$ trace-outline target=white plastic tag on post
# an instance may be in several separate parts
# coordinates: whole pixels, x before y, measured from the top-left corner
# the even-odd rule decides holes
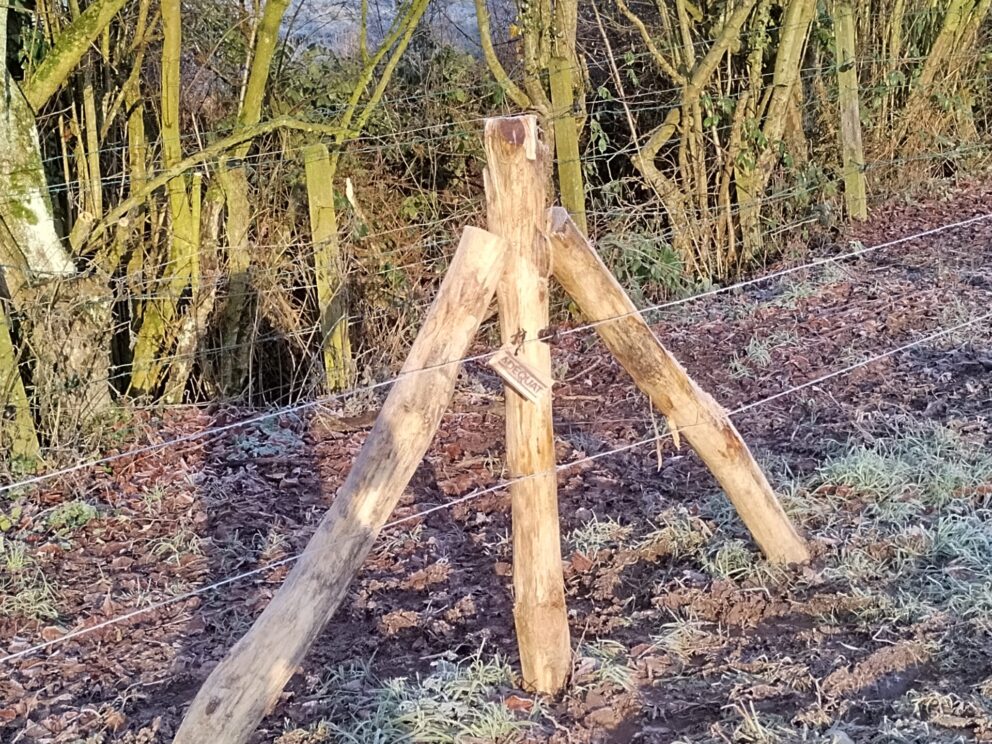
[[[510,387],[523,397],[535,403],[539,400],[540,396],[551,388],[552,383],[528,364],[515,356],[509,348],[504,346],[487,362],[504,381]]]

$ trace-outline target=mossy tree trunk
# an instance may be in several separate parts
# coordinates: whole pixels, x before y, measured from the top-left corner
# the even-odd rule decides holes
[[[249,313],[251,253],[249,247],[249,230],[252,220],[249,198],[249,184],[246,171],[241,162],[251,149],[251,139],[236,147],[232,160],[221,163],[221,176],[227,207],[226,229],[228,264],[228,292],[221,322],[222,346],[228,350],[221,358],[220,380],[222,389],[229,396],[240,395],[243,391],[251,350],[253,325]],[[288,0],[267,0],[256,30],[255,43],[241,96],[241,105],[236,130],[244,130],[255,126],[259,122],[271,65],[278,40],[278,31],[289,4]]]
[[[726,55],[740,43],[740,32],[757,4],[757,0],[748,0],[725,19],[718,34],[701,57],[697,57],[690,30],[692,12],[687,6],[679,10],[680,41],[672,46],[678,54],[672,59],[658,46],[644,23],[623,0],[617,0],[618,7],[635,26],[658,70],[680,88],[680,105],[674,105],[661,123],[652,130],[631,160],[668,213],[673,247],[688,272],[703,276],[720,269],[725,262],[722,257],[713,257],[708,249],[713,243],[705,234],[708,225],[697,217],[706,206],[706,196],[709,192],[703,145],[704,135],[700,106],[700,100]],[[745,118],[735,116],[730,141],[740,147],[740,133]],[[661,155],[672,148],[676,165],[666,170]],[[726,168],[719,173],[723,184],[715,193],[728,193],[729,172]],[[737,162],[738,151],[733,148],[722,156],[729,162]],[[691,65],[687,74],[680,70],[687,64]]]
[[[314,143],[305,150],[305,161],[311,232],[314,249],[314,271],[318,302],[326,388],[331,391],[342,390],[350,385],[352,377],[352,358],[348,329],[347,306],[344,296],[345,280],[340,254],[333,187],[334,169],[326,145]]]
[[[32,470],[41,456],[40,447],[28,399],[20,372],[18,355],[13,342],[8,318],[4,308],[4,301],[0,298],[0,451],[9,452],[9,460],[6,465],[19,467],[26,470]]]
[[[582,75],[580,59],[576,49],[577,18],[578,0],[555,0],[553,24],[547,65],[557,165],[558,185],[562,205],[568,210],[576,224],[584,235],[588,233],[585,202],[584,181],[579,139],[580,131],[577,107],[584,107]]]
[[[171,230],[166,269],[156,286],[156,296],[145,304],[142,320],[135,343],[130,390],[135,396],[153,395],[162,384],[167,364],[160,356],[179,308],[179,300],[189,285],[197,248],[192,221],[192,210],[185,174],[169,179],[166,186]],[[182,43],[180,0],[163,0],[161,4],[162,21],[161,118],[162,162],[165,169],[175,166],[183,160],[180,128],[180,66]]]
[[[0,211],[0,261],[4,264],[3,277],[8,288],[13,291],[24,283],[24,273],[32,263],[47,270],[64,270],[72,267],[67,256],[62,256],[45,238],[37,245],[43,250],[29,256],[23,254],[23,234],[40,222],[40,229],[54,228],[50,221],[38,221],[38,214],[46,215],[47,191],[36,181],[32,182],[24,203],[18,202],[11,182],[15,173],[24,170],[42,177],[40,155],[35,162],[24,163],[25,155],[33,162],[38,151],[36,131],[30,109],[22,99],[6,67],[6,51],[8,7],[0,8],[0,135],[0,182],[5,198]],[[19,359],[13,340],[4,300],[0,297],[0,445],[10,453],[11,459],[26,463],[40,459],[40,447],[27,396],[19,368]],[[21,232],[22,240],[18,240],[10,229],[10,225]],[[56,238],[54,247],[61,250]],[[35,243],[25,244],[33,249]]]
[[[93,0],[71,25],[59,34],[54,45],[25,83],[24,94],[34,112],[40,110],[79,67],[79,63],[91,46],[104,31],[127,0]]]
[[[203,251],[203,224],[202,173],[195,173],[192,178],[191,199],[191,226],[195,244],[190,275],[190,300],[189,307],[179,326],[174,356],[163,398],[169,404],[181,404],[197,355],[197,350],[215,301],[217,287],[215,281],[204,282],[204,263],[212,270],[216,270],[217,226],[223,203],[222,193],[218,185],[212,185],[206,196],[207,251]],[[208,261],[201,260],[209,256]]]
[[[778,44],[776,48],[774,69],[765,99],[767,103],[756,111],[756,132],[760,133],[751,144],[751,155],[738,161],[735,178],[742,242],[741,262],[746,264],[760,255],[763,247],[763,238],[761,226],[761,210],[766,186],[780,155],[780,147],[788,122],[787,114],[799,75],[803,53],[816,5],[816,0],[790,0],[782,18]]]
[[[42,161],[39,137],[32,108],[6,67],[6,49],[8,6],[3,4],[0,8],[0,50],[4,54],[0,64],[0,191],[3,195],[0,205],[0,216],[7,228],[0,236],[0,261],[6,266],[16,266],[30,282],[75,274],[75,266],[59,239],[54,222],[52,207]],[[11,295],[16,295],[19,287],[11,285],[11,276],[6,276]]]
[[[836,61],[838,66],[837,78],[845,204],[849,216],[859,220],[867,219],[867,206],[863,147],[861,126],[855,27],[853,9],[850,0],[835,0],[832,10],[834,23]]]
[[[664,118],[641,140],[631,122],[632,135],[639,148],[632,161],[667,213],[672,246],[687,273],[706,279],[728,279],[761,251],[763,195],[770,178],[777,172],[780,153],[794,149],[801,160],[810,149],[803,130],[802,93],[797,83],[816,0],[787,0],[774,27],[769,25],[776,5],[770,0],[749,0],[721,11],[703,10],[688,0],[656,4],[664,36],[660,39],[628,0],[615,0],[616,7],[639,35],[659,74],[673,85],[672,101]],[[775,65],[770,75],[767,68],[770,61]]]
[[[33,110],[4,64],[0,73],[0,188],[5,198],[0,210],[0,254],[4,283],[20,321],[22,342],[32,354],[33,392],[45,441],[70,445],[70,439],[87,432],[93,420],[109,405],[107,343],[109,323],[101,311],[108,306],[105,287],[76,278],[76,267],[57,233]],[[18,379],[4,383],[17,402],[18,447],[33,449],[36,443],[26,434],[31,415],[24,413],[27,397],[23,382]],[[2,58],[6,61],[7,7],[0,8],[0,31]],[[5,342],[11,340],[6,314],[3,320]],[[7,355],[17,360],[17,351],[11,346]],[[12,376],[16,368],[7,371]]]

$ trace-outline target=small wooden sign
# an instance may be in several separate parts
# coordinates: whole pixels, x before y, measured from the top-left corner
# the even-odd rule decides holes
[[[551,388],[552,382],[535,370],[525,362],[515,356],[509,348],[503,347],[490,359],[488,363],[504,381],[510,387],[523,397],[535,403],[539,400],[540,396]]]

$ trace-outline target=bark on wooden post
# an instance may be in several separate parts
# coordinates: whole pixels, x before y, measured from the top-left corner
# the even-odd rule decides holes
[[[563,584],[550,389],[533,403],[506,386],[506,462],[510,477],[535,476],[512,484],[514,614],[525,687],[551,694],[562,688],[569,672],[571,651]],[[502,339],[523,361],[551,380],[550,350],[546,344],[537,340],[541,331],[549,326],[549,302],[550,251],[543,233],[547,203],[546,189],[548,161],[547,148],[540,140],[535,116],[490,119],[486,122],[484,143],[487,157],[486,186],[489,230],[505,239],[508,244],[505,273],[497,291]]]
[[[837,0],[833,6],[835,41],[835,51],[838,68],[838,96],[841,125],[840,130],[845,190],[845,204],[849,217],[862,220],[867,219],[867,209],[861,124],[859,106],[859,91],[856,55],[855,25],[852,4],[847,0]]]
[[[724,410],[690,378],[679,363],[658,340],[615,278],[563,209],[555,208],[549,211],[549,228],[555,276],[595,328],[610,350],[656,407],[668,418],[670,424],[696,451],[717,479],[761,549],[770,561],[777,563],[805,563],[810,558],[805,543],[795,530],[763,473]]]
[[[296,671],[310,645],[341,602],[352,579],[427,450],[452,395],[460,364],[492,298],[504,266],[505,243],[488,232],[470,226],[465,232],[438,295],[375,424],[342,487],[300,559],[260,617],[207,679],[191,706],[174,740],[176,744],[238,744],[247,741],[264,715],[274,706],[287,681]]]

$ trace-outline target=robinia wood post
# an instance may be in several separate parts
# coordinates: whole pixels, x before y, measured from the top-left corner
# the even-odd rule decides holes
[[[810,557],[807,548],[785,513],[768,481],[723,408],[697,385],[653,333],[623,289],[563,208],[554,208],[548,211],[548,232],[552,246],[555,277],[576,303],[586,319],[592,323],[611,352],[652,402],[668,419],[672,427],[687,440],[715,476],[764,554],[773,563],[806,563]]]
[[[348,476],[307,547],[277,593],[247,633],[211,673],[191,705],[174,741],[178,744],[240,744],[248,740],[265,714],[271,710],[288,680],[294,674],[317,635],[342,602],[348,586],[426,452],[453,393],[460,365],[493,297],[504,266],[505,242],[483,230],[467,227],[436,298],[398,378]]]
[[[545,693],[555,693],[563,687],[570,670],[571,650],[565,600],[560,541],[550,387],[532,402],[505,385],[506,431],[506,458],[509,476],[522,479],[509,486],[512,504],[514,612],[524,687]],[[543,232],[546,217],[549,164],[547,147],[540,139],[536,116],[487,119],[484,141],[487,162],[485,177],[489,229],[507,242],[506,267],[497,291],[502,340],[513,354],[548,380],[552,377],[549,345],[537,339],[549,325],[550,250]]]
[[[835,42],[835,51],[837,63],[838,99],[840,111],[840,131],[843,163],[845,204],[849,217],[862,220],[867,219],[867,206],[862,135],[859,105],[859,90],[856,57],[856,35],[853,9],[849,0],[835,0],[833,7]]]

